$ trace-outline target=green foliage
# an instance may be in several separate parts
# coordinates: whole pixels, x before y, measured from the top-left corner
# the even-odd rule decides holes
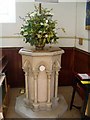
[[[53,15],[51,14],[51,10],[53,9],[49,10],[46,8],[41,8],[41,12],[40,14],[39,8],[35,6],[35,8],[34,12],[30,13],[29,12],[25,18],[23,18],[24,22],[24,23],[21,28],[20,34],[24,37],[24,41],[27,43],[28,41],[32,46],[35,45],[43,45],[51,43],[56,43],[58,38],[60,38],[57,35],[56,31],[55,33],[55,25],[58,23],[52,19]]]

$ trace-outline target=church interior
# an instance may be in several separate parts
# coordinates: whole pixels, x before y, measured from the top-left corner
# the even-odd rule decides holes
[[[0,119],[7,118],[77,118],[82,119],[90,116],[90,95],[89,97],[90,89],[90,1],[87,2],[83,0],[79,1],[65,0],[35,0],[10,0],[5,6],[5,0],[1,0],[2,6],[4,6],[0,8],[0,50],[0,115]],[[25,17],[27,13],[34,11],[35,7],[36,6],[43,8],[52,9],[51,14],[52,12],[53,20],[57,20],[56,30],[59,37],[58,42],[54,44],[54,43],[45,44],[44,49],[42,50],[36,50],[34,46],[30,45],[30,43],[26,42],[20,34],[21,26],[24,26]],[[6,16],[7,11],[10,12],[10,19],[1,19],[2,13]],[[1,10],[4,9],[3,13]],[[46,26],[48,21],[46,21]]]

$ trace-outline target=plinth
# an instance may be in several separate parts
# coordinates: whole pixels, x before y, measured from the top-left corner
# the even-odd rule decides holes
[[[57,107],[59,103],[58,88],[58,72],[60,71],[61,65],[61,57],[64,52],[62,49],[58,48],[46,48],[43,50],[37,50],[33,49],[31,50],[22,48],[19,52],[22,56],[22,69],[24,70],[25,74],[25,92],[24,101],[25,105],[31,109],[33,111],[51,111],[55,106],[55,108]]]

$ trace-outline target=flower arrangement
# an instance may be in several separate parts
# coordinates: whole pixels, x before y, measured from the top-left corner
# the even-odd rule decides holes
[[[56,43],[59,38],[57,35],[56,31],[55,30],[55,26],[57,23],[56,21],[52,19],[53,15],[51,14],[51,10],[53,9],[49,10],[46,8],[41,8],[41,9],[40,11],[39,7],[35,6],[35,8],[34,12],[28,13],[26,17],[24,18],[23,19],[25,23],[22,25],[20,33],[24,38],[24,40],[27,44],[28,41],[33,47],[33,45],[41,47],[39,46],[43,46],[44,48],[45,44],[53,43]]]

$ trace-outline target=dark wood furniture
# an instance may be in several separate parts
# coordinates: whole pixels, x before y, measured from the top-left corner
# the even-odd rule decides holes
[[[8,76],[7,75],[8,79],[7,77],[8,84],[11,85],[9,86],[14,88],[18,87],[16,88],[20,87],[18,88],[23,87],[24,87],[25,83],[24,74],[22,67],[22,58],[20,54],[18,53],[21,48],[22,47],[10,47],[6,48],[2,48],[2,54],[4,57],[5,55],[8,60],[8,68],[7,72]]]
[[[82,83],[83,79],[82,79],[77,75],[75,75],[75,77],[73,81],[73,90],[72,97],[70,105],[70,109],[71,111],[72,107],[75,107],[81,110],[81,119],[88,117],[85,115],[85,113],[88,101],[90,90],[90,84],[86,83]],[[79,94],[83,101],[83,103],[81,107],[77,106],[74,105],[74,99],[76,91],[78,94]],[[86,81],[84,82],[89,81],[90,81],[90,79],[84,79]]]
[[[0,90],[2,90],[2,96],[0,96],[2,99],[2,104],[0,106],[1,106],[0,110],[1,109],[4,116],[5,117],[9,104],[10,98],[10,94],[9,96],[10,91],[10,87],[7,80],[7,76],[8,66],[8,61],[6,57],[4,56],[0,56],[0,75],[2,80],[2,74],[3,72],[5,74],[5,78],[3,78],[5,80],[2,81],[2,85],[0,87],[1,89]]]

